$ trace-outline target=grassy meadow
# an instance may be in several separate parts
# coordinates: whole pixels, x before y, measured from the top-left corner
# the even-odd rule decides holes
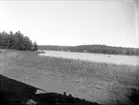
[[[138,96],[137,92],[139,91],[139,66],[125,65],[124,64],[120,65],[105,63],[93,62],[89,61],[77,60],[62,58],[59,57],[39,56],[39,52],[20,51],[12,50],[5,50],[5,52],[1,52],[0,57],[0,63],[3,63],[3,67],[4,71],[1,74],[27,82],[40,86],[48,91],[62,92],[66,92],[85,99],[91,101],[96,102],[100,104],[112,105],[127,104],[132,104],[134,103]]]

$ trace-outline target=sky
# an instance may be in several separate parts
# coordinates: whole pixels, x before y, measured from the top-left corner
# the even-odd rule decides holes
[[[139,10],[137,1],[131,0],[73,0],[51,0],[53,1],[48,0],[44,1],[45,0],[39,1],[29,1],[23,0],[25,1],[0,1],[0,32],[4,31],[8,32],[12,31],[14,32],[19,31],[34,41],[35,41],[40,45],[63,45],[68,46],[66,45],[73,46],[87,44],[97,44],[115,46],[130,47],[134,47],[139,48]]]

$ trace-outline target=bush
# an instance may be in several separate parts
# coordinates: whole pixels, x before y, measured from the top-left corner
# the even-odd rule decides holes
[[[131,88],[131,93],[129,97],[130,100],[133,105],[139,105],[139,89],[137,89],[133,88],[132,90]]]

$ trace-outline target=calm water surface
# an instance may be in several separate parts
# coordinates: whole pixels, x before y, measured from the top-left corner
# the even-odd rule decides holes
[[[46,52],[39,55],[44,56],[49,56],[58,57],[67,58],[74,59],[87,60],[95,62],[100,62],[111,63],[120,64],[135,65],[139,65],[139,56],[135,56],[119,55],[114,55],[102,54],[86,53],[69,52],[59,51],[47,51],[49,50],[45,51],[47,50],[43,51]]]

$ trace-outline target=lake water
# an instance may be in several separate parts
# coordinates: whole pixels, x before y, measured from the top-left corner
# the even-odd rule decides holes
[[[139,65],[139,56],[135,56],[119,55],[113,55],[103,54],[87,53],[81,53],[73,52],[57,51],[48,51],[44,50],[45,53],[42,53],[38,55],[45,56],[59,57],[66,58],[75,59],[86,60],[96,62],[100,62],[111,63],[120,64],[135,65]]]

